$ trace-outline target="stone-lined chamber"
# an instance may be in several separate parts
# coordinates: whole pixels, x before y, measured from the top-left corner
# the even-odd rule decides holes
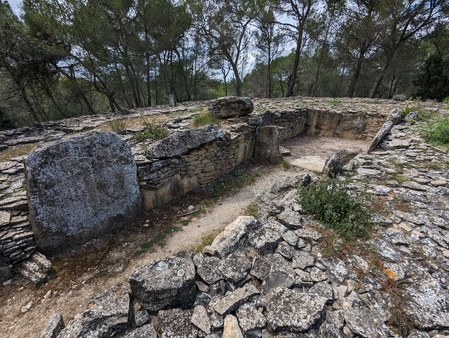
[[[206,184],[231,171],[240,164],[256,157],[257,132],[266,127],[278,127],[279,142],[303,134],[354,139],[372,139],[387,118],[385,113],[356,112],[352,111],[339,112],[321,108],[301,107],[282,110],[269,110],[261,114],[253,113],[221,128],[214,126],[207,126],[195,129],[178,126],[171,120],[170,127],[178,127],[177,131],[173,133],[167,138],[149,145],[135,144],[129,136],[124,137],[133,148],[134,158],[137,165],[138,186],[132,183],[135,198],[140,189],[144,197],[146,210],[165,204],[172,199],[198,187]],[[100,226],[100,230],[88,231],[84,234],[73,236],[64,232],[53,234],[57,244],[53,246],[45,242],[39,232],[31,228],[29,219],[42,217],[33,210],[30,218],[25,190],[21,185],[24,175],[24,167],[21,159],[17,158],[0,164],[4,179],[13,183],[6,191],[13,189],[13,197],[0,200],[1,221],[0,226],[0,251],[1,265],[6,272],[0,282],[10,278],[11,264],[16,264],[30,257],[36,251],[36,241],[43,251],[49,253],[57,248],[67,248],[66,243],[77,245],[92,236],[96,237],[109,230],[108,226]],[[8,140],[12,137],[15,144],[19,144],[53,139],[57,145],[65,135],[57,125],[41,131],[25,129],[3,132],[0,136]],[[131,208],[126,209],[129,198],[124,203],[112,204],[106,208],[114,209],[111,205],[119,205],[121,210],[128,210],[109,219],[112,223],[119,225],[120,221],[138,214]],[[125,152],[129,156],[129,149],[120,148],[113,149],[109,146],[98,152],[108,164],[109,158],[121,158]],[[55,195],[48,194],[61,208],[73,200],[58,194],[58,200]],[[73,202],[83,203],[85,195],[86,201],[93,200],[87,190],[78,192]],[[88,163],[81,159],[70,165],[64,164],[75,175],[75,167],[89,167]],[[105,198],[115,202],[114,193],[118,187],[109,186]],[[68,178],[64,183],[67,190],[73,189],[73,178]],[[80,122],[77,118],[75,126],[66,132],[78,131]],[[76,219],[83,224],[77,211],[71,217],[72,221]],[[94,214],[103,213],[99,208],[95,207],[89,211]],[[89,123],[98,125],[106,122],[99,117],[98,121]],[[108,172],[103,172],[103,179],[112,178]],[[77,208],[88,210],[87,206],[79,204]],[[134,162],[128,156],[129,166],[134,166]],[[50,147],[48,142],[39,147],[44,148]],[[85,182],[93,182],[89,174]],[[86,136],[81,135],[74,138],[80,140]],[[148,147],[142,154],[142,147]],[[132,170],[127,173],[133,177]],[[117,142],[118,136],[113,136]]]
[[[28,200],[30,213],[29,217],[39,250],[45,253],[54,253],[83,243],[91,239],[136,220],[143,214],[142,198],[137,181],[137,168],[129,146],[114,133],[97,131],[45,144],[34,149],[25,161],[25,170],[28,193]]]
[[[384,116],[371,117],[364,112],[341,113],[316,109],[301,108],[293,110],[279,111],[270,111],[257,115],[248,115],[224,130],[216,126],[208,126],[176,132],[164,139],[149,145],[145,153],[144,159],[138,159],[138,178],[144,197],[146,210],[160,206],[177,197],[200,186],[208,183],[233,170],[240,164],[250,159],[255,159],[265,163],[272,162],[276,158],[266,141],[259,143],[261,131],[269,127],[277,127],[277,132],[272,131],[269,135],[276,135],[278,139],[270,141],[276,146],[277,143],[303,134],[351,139],[371,139],[384,121]]]

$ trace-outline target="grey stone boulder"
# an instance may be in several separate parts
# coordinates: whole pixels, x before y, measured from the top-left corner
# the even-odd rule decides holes
[[[256,295],[260,294],[260,291],[254,286],[250,284],[245,284],[244,286],[230,293],[224,297],[217,299],[213,299],[210,305],[212,306],[216,313],[222,316],[230,313],[240,306],[242,304],[251,300]]]
[[[214,100],[208,102],[208,109],[211,114],[221,118],[227,118],[234,117],[245,116],[251,113],[254,109],[254,105],[250,97],[246,97],[229,96],[225,97],[222,97],[218,99]]]
[[[31,281],[36,284],[42,283],[46,281],[49,274],[52,270],[52,263],[42,254],[38,252],[34,252],[30,258],[17,264],[16,269],[23,277]]]
[[[300,333],[305,332],[312,328],[325,314],[325,309],[326,299],[318,296],[311,296],[306,293],[301,293],[285,288],[276,288],[268,293],[264,298],[266,309],[267,324],[270,330],[274,332],[288,331],[294,333]]]
[[[196,338],[198,335],[198,329],[191,323],[191,319],[193,311],[191,310],[185,310],[177,308],[172,309],[158,311],[159,326],[161,333],[161,338]]]
[[[240,282],[244,280],[248,275],[252,265],[252,261],[250,259],[242,249],[233,253],[222,259],[219,265],[217,266],[222,275],[225,280],[234,285],[236,285]]]
[[[109,232],[113,229],[123,226],[140,218],[143,211],[143,202],[137,179],[137,168],[129,146],[114,133],[96,131],[42,144],[34,149],[25,160],[25,170],[31,223],[39,249],[44,253],[55,253],[78,245]]]
[[[344,306],[344,317],[347,325],[353,333],[359,336],[369,338],[374,338],[389,337],[390,331],[381,318],[378,313],[365,307],[361,305],[352,304],[352,306]]]
[[[59,334],[65,327],[65,326],[62,315],[58,314],[55,314],[51,316],[45,328],[42,332],[40,336],[40,338],[57,338]]]
[[[210,334],[211,332],[211,325],[209,316],[205,307],[201,305],[194,307],[193,313],[191,319],[191,323],[200,330],[206,334]]]
[[[206,283],[210,285],[215,283],[224,277],[221,272],[217,267],[219,267],[222,261],[218,258],[213,256],[208,256],[204,257],[200,252],[193,257],[193,261],[197,269],[197,273],[202,280]]]
[[[282,159],[279,149],[279,130],[277,126],[263,126],[257,128],[256,133],[256,139],[254,152],[254,156],[255,160],[261,163],[274,164],[279,164]]]
[[[194,129],[190,129],[183,131],[179,131],[172,134],[167,137],[149,145],[146,152],[147,159],[170,159],[177,156],[183,155],[194,149],[198,148],[202,145],[224,137],[226,134],[221,128],[215,125],[207,125]]]
[[[150,263],[136,270],[129,276],[129,280],[133,296],[140,302],[145,309],[151,312],[156,312],[163,309],[178,308],[190,308],[193,304],[198,293],[198,290],[195,281],[195,266],[189,253],[185,252],[181,252],[176,255],[162,260]]]
[[[240,328],[238,321],[236,317],[232,315],[228,315],[225,317],[224,324],[224,328],[222,338],[242,338],[244,337]]]
[[[266,319],[263,313],[263,308],[257,306],[253,302],[242,304],[237,310],[236,313],[238,320],[239,325],[246,337],[255,337],[260,335],[256,334],[265,327],[266,323]]]
[[[276,217],[278,221],[284,225],[289,229],[291,230],[295,230],[301,228],[303,224],[303,220],[301,215],[299,213],[289,209],[286,209]]]
[[[334,154],[328,159],[326,161],[323,169],[323,173],[327,173],[329,177],[333,178],[339,175],[343,172],[343,167],[358,154],[355,152],[350,152],[346,150],[340,150]]]
[[[392,121],[389,120],[384,123],[375,136],[371,142],[370,146],[368,150],[368,153],[372,152],[386,137],[390,132],[393,126],[394,125]]]
[[[115,336],[125,332],[128,328],[130,324],[130,299],[128,289],[120,286],[116,286],[107,291],[100,293],[92,298],[89,302],[85,311],[81,314],[76,316],[61,332],[57,338],[82,338],[86,337],[107,338]]]
[[[248,235],[251,231],[259,226],[259,222],[255,217],[249,216],[240,216],[229,224],[225,228],[214,240],[211,245],[206,247],[203,252],[217,256],[222,258],[228,255],[236,250],[240,246],[244,246],[247,241]]]
[[[289,288],[293,286],[295,282],[295,277],[291,275],[284,271],[277,271],[275,270],[268,274],[268,275],[264,280],[262,284],[262,292],[267,295],[270,291],[276,288]]]

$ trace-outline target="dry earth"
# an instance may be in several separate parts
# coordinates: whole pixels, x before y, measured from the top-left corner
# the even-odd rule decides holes
[[[286,159],[295,165],[287,170],[281,166],[268,166],[250,165],[242,169],[242,174],[252,177],[251,184],[244,186],[236,193],[213,201],[202,191],[197,191],[147,215],[147,222],[133,225],[118,234],[112,234],[106,238],[88,243],[75,252],[51,258],[56,272],[55,277],[39,288],[24,279],[17,279],[10,285],[0,289],[0,337],[38,337],[45,326],[50,315],[56,313],[62,314],[66,323],[77,314],[83,311],[91,296],[111,286],[127,282],[128,275],[138,267],[150,261],[163,258],[182,250],[193,250],[199,245],[210,239],[238,216],[253,212],[250,207],[260,193],[293,171],[304,170],[296,166],[307,166],[307,159],[313,154],[315,158],[315,169],[323,165],[326,158],[340,149],[357,151],[366,150],[368,142],[306,136],[293,139],[284,144],[291,152],[293,156]],[[141,244],[149,242],[153,238],[158,242],[147,250],[142,250]],[[165,239],[157,239],[164,229],[173,229]],[[191,212],[192,206],[201,213],[181,217]]]

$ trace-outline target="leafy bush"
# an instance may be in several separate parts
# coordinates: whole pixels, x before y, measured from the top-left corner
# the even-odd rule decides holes
[[[144,124],[144,129],[140,131],[135,133],[134,137],[137,141],[141,142],[147,140],[159,140],[168,136],[168,129],[163,125],[162,124],[145,121]]]
[[[195,128],[206,125],[215,125],[220,126],[221,122],[219,118],[215,116],[208,112],[200,115],[195,116],[195,117],[192,122],[192,124]]]
[[[423,128],[421,128],[421,132],[426,141],[438,145],[446,146],[449,150],[449,116],[446,116],[440,119],[432,119],[427,121]]]
[[[394,95],[392,99],[394,100],[392,101],[406,101],[407,99],[408,98],[404,95],[400,94],[396,95]]]
[[[332,100],[328,102],[329,105],[335,107],[340,106],[342,104],[342,100],[339,98],[333,98]]]
[[[299,186],[299,201],[304,211],[315,216],[326,226],[331,228],[341,235],[343,235],[347,238],[363,237],[369,234],[373,225],[371,221],[371,213],[365,205],[366,199],[364,196],[357,196],[357,200],[349,194],[345,183],[334,179],[323,179],[323,180],[313,183],[307,187]]]

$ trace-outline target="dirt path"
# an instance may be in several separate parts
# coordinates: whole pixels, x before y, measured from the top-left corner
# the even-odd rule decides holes
[[[147,222],[133,225],[121,232],[99,240],[93,241],[74,252],[51,258],[58,277],[39,287],[21,279],[17,279],[10,285],[0,289],[0,337],[10,338],[39,337],[51,314],[61,313],[66,323],[77,314],[82,312],[89,300],[93,295],[114,285],[123,283],[127,284],[127,278],[136,268],[153,260],[164,258],[182,250],[192,250],[203,243],[205,238],[218,232],[240,215],[248,214],[248,207],[255,201],[260,193],[269,188],[276,182],[293,173],[302,170],[294,166],[287,170],[280,166],[250,166],[244,174],[254,178],[250,185],[246,185],[234,194],[214,201],[213,206],[201,195],[190,194],[176,202],[148,215]],[[339,149],[358,150],[364,146],[356,141],[302,137],[291,140],[284,145],[290,149],[293,156],[287,159],[291,161],[306,156],[315,156],[321,161]],[[179,217],[192,209],[202,211],[198,215]],[[153,238],[161,238],[151,245]]]

